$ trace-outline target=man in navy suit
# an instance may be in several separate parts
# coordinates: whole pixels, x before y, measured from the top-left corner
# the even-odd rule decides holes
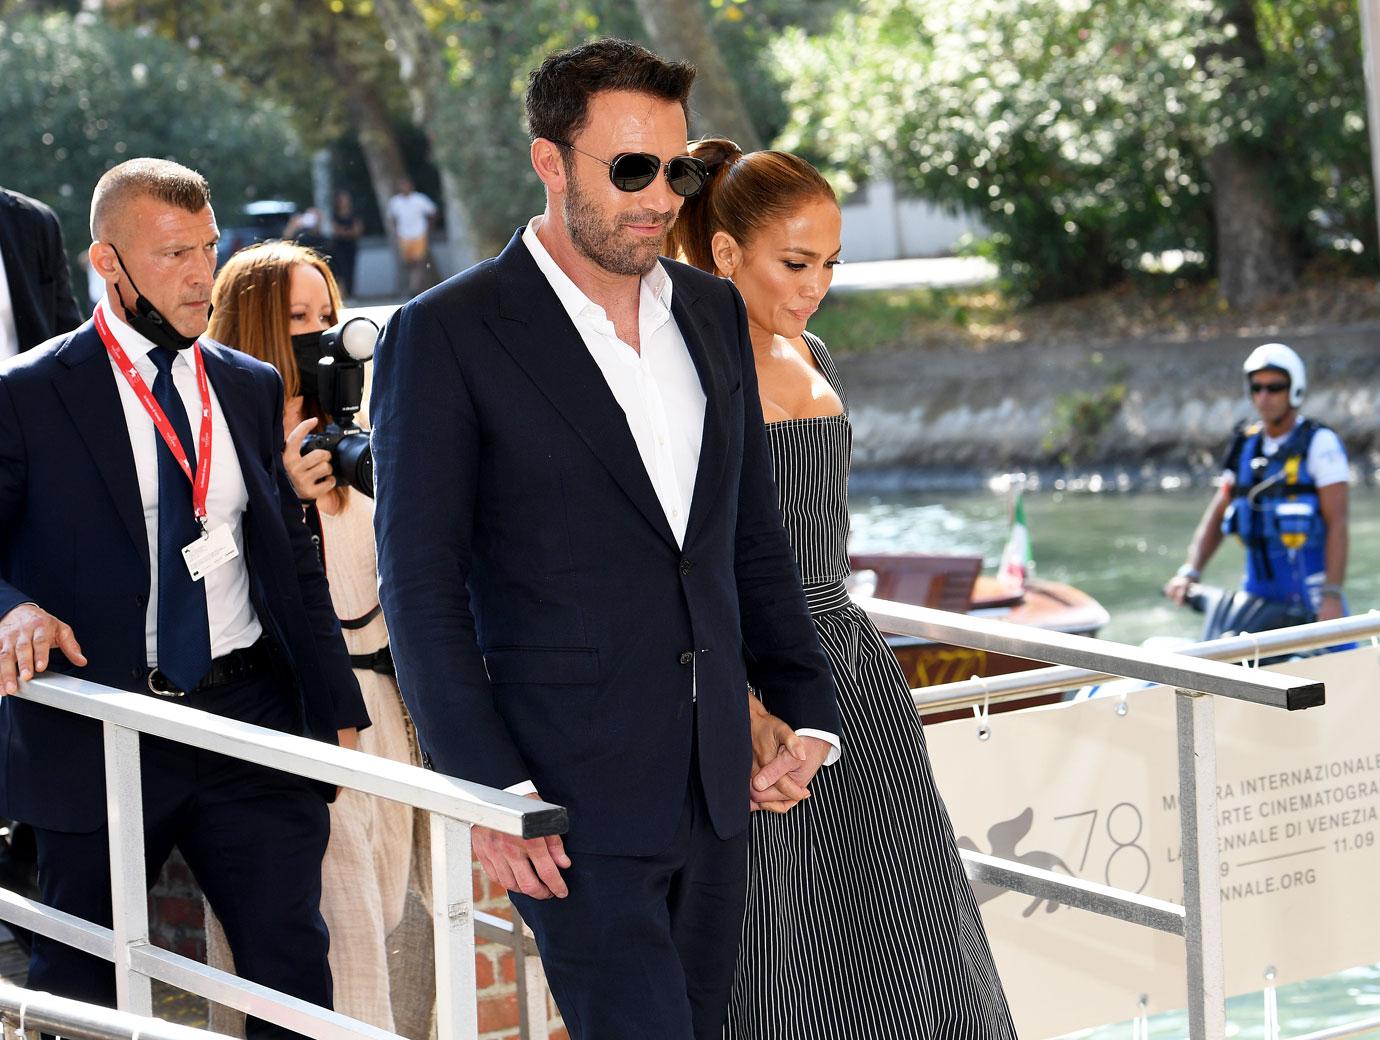
[[[59,221],[49,206],[22,194],[0,187],[0,360],[26,350],[58,334],[69,331],[80,323],[80,313],[71,289],[69,268]]]
[[[423,294],[391,319],[377,357],[372,400],[381,588],[401,685],[430,765],[440,771],[564,804],[571,820],[567,838],[523,841],[476,829],[475,853],[535,931],[550,984],[573,1040],[718,1038],[733,977],[743,906],[751,766],[747,683],[761,690],[769,709],[802,733],[806,753],[792,773],[803,784],[837,746],[839,725],[831,674],[808,614],[776,502],[743,303],[730,283],[657,256],[684,197],[703,184],[704,168],[686,154],[686,102],[695,70],[621,41],[603,40],[549,58],[531,76],[527,99],[532,165],[546,188],[547,206],[499,255]]]
[[[98,182],[92,201],[92,260],[108,290],[91,321],[0,366],[0,695],[47,668],[268,727],[348,744],[368,720],[311,540],[281,462],[283,390],[274,368],[205,339],[218,233],[206,183],[196,172],[165,160],[135,159],[111,169]],[[329,833],[326,790],[313,782],[153,738],[141,739],[147,870],[150,885],[174,846],[180,849],[224,925],[241,975],[324,1006],[332,1002],[326,931],[319,912],[320,866]],[[111,902],[100,724],[10,696],[0,700],[0,814],[30,823],[37,836],[41,898],[51,906],[108,926]],[[88,1001],[113,1003],[114,979],[110,964],[36,936],[28,985]],[[286,1032],[251,1019],[251,1037]]]

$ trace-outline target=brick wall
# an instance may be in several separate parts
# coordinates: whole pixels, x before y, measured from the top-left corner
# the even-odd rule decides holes
[[[193,959],[205,961],[205,942],[202,894],[180,854],[174,852],[150,895],[150,929],[152,941],[157,945]],[[515,958],[511,950],[499,944],[479,943],[476,950],[476,975],[480,1040],[517,1040],[520,1016],[517,997]],[[512,908],[503,890],[490,883],[477,864],[474,869],[476,908],[511,920]],[[569,1040],[557,1012],[548,995],[548,1005],[552,1025],[549,1040]]]

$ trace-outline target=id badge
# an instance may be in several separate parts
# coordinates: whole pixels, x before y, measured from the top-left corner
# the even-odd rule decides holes
[[[237,558],[239,553],[228,525],[224,524],[209,531],[181,550],[192,579],[196,582],[226,563]]]

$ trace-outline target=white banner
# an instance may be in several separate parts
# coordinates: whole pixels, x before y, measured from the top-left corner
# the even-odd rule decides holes
[[[1380,651],[1369,647],[1279,665],[1279,671],[1323,680],[1328,691],[1325,707],[1292,713],[1216,697],[1219,818],[1227,993],[1259,991],[1272,965],[1281,985],[1380,959]],[[1121,715],[1116,697],[992,717],[990,739],[980,742],[973,722],[951,722],[926,728],[930,755],[961,846],[1182,904],[1174,693],[1159,688],[1129,693]],[[1026,1040],[1132,1018],[1144,993],[1151,1014],[1186,1004],[1183,939],[999,889],[977,886],[984,921],[1020,1034]]]

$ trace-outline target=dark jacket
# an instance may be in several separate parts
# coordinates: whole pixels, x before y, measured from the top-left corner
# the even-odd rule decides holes
[[[54,669],[116,688],[146,692],[145,613],[151,578],[147,536],[126,420],[108,355],[92,323],[0,365],[0,615],[29,600],[71,625],[89,664],[78,669],[57,654]],[[303,733],[334,743],[337,729],[369,723],[310,536],[280,460],[283,442],[281,380],[272,367],[236,351],[202,341],[206,372],[228,422],[248,493],[243,532],[253,606],[282,666],[284,687],[300,700]],[[95,722],[14,698],[0,698],[0,814],[55,830],[88,831],[105,821],[100,726]]]
[[[731,283],[669,260],[673,311],[706,395],[702,448],[683,550],[677,546],[624,417],[596,363],[518,234],[501,254],[421,295],[392,317],[378,352],[371,400],[377,485],[376,529],[383,601],[404,697],[418,725],[420,741],[436,770],[500,788],[531,778],[543,798],[569,808],[572,849],[623,855],[653,854],[668,847],[684,806],[696,738],[698,768],[714,827],[725,838],[747,827],[750,767],[746,682],[761,688],[768,706],[791,725],[840,732],[832,676],[808,612],[778,510],[743,303]]]
[[[83,319],[73,296],[68,259],[64,249],[60,225],[53,211],[43,203],[16,192],[0,188],[0,246],[21,352],[75,328]]]

